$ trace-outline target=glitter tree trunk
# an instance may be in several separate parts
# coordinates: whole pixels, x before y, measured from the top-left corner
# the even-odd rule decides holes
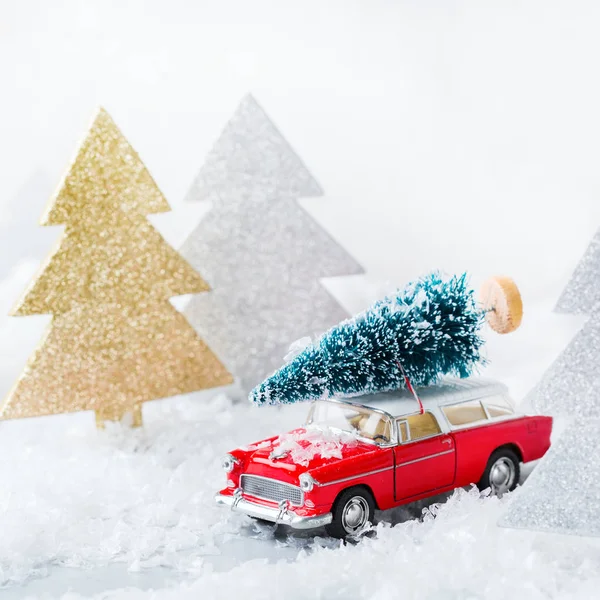
[[[321,285],[320,278],[360,274],[364,270],[298,205],[297,198],[323,195],[321,188],[255,100],[250,96],[245,98],[210,153],[188,195],[188,201],[211,201],[213,207],[182,247],[182,254],[195,266],[200,267],[215,289],[214,293],[192,299],[185,311],[186,316],[236,376],[245,393],[281,364],[290,343],[304,336],[320,333],[349,315]]]
[[[164,240],[146,219],[145,214],[169,211],[168,204],[136,154],[105,111],[101,110],[42,221],[42,225],[66,225],[58,246],[13,312],[14,315],[52,314],[53,318],[47,333],[2,407],[2,418],[16,418],[94,409],[99,424],[132,413],[135,426],[141,424],[141,402],[230,383],[231,376],[186,320],[169,302],[169,298],[177,295],[207,291],[209,286]]]
[[[591,315],[585,325],[546,372],[526,400],[541,413],[568,419],[567,428],[536,469],[501,521],[503,526],[586,535],[600,535],[600,465],[596,456],[598,445],[598,428],[600,424],[600,369],[600,285],[600,231],[592,241],[557,303],[556,312]]]

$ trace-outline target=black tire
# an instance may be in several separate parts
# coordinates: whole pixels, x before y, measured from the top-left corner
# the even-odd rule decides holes
[[[340,493],[334,504],[332,511],[333,521],[325,527],[330,536],[341,539],[355,535],[361,531],[367,524],[373,522],[375,506],[374,500],[370,492],[361,486],[347,489]]]
[[[520,460],[517,454],[509,448],[500,448],[493,452],[489,459],[482,477],[477,485],[480,491],[491,489],[491,493],[500,497],[505,493],[513,491],[519,483],[520,475]]]

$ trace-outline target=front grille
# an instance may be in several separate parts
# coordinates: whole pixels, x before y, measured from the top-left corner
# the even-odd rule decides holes
[[[299,487],[277,481],[278,480],[257,476],[244,474],[241,478],[241,485],[243,492],[258,498],[278,502],[283,500],[287,500],[292,504],[298,506],[303,506],[303,495],[302,491]]]

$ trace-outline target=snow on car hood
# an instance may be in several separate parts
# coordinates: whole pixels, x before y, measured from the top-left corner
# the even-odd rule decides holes
[[[373,445],[362,441],[352,434],[323,428],[309,427],[296,429],[269,440],[261,442],[248,448],[252,453],[251,459],[264,464],[267,460],[274,465],[295,465],[307,469],[319,467],[332,462],[367,452],[372,452],[377,448]]]

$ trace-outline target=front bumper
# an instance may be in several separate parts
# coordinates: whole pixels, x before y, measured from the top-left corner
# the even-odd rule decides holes
[[[328,513],[312,516],[300,516],[281,505],[277,508],[256,504],[244,499],[240,494],[236,495],[227,495],[216,493],[215,500],[217,504],[230,507],[234,511],[243,513],[249,516],[266,520],[278,524],[283,524],[291,527],[295,529],[310,529],[320,527],[331,523],[332,519],[332,514]]]

